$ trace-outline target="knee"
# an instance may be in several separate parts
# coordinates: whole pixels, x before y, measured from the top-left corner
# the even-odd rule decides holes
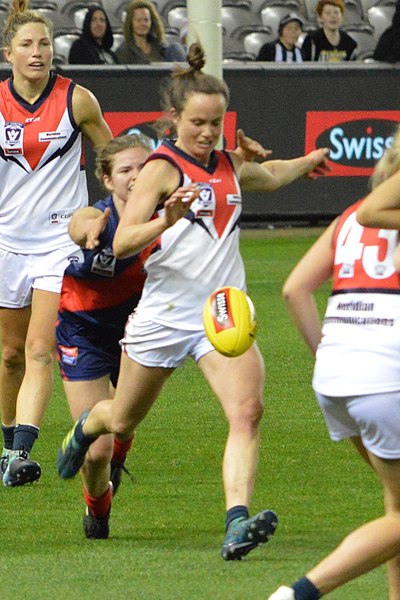
[[[17,371],[23,369],[25,366],[25,353],[23,345],[17,346],[3,345],[2,352],[2,362],[5,368],[10,371]]]
[[[228,413],[228,419],[230,426],[234,426],[249,429],[257,429],[264,413],[264,406],[261,398],[257,397],[255,398],[248,399],[241,403],[233,410]]]
[[[41,363],[45,366],[52,364],[54,360],[55,344],[50,344],[48,340],[41,338],[34,339],[28,339],[26,345],[26,358],[31,360],[37,363]]]
[[[94,467],[99,468],[106,467],[110,462],[112,458],[113,450],[113,440],[112,436],[101,436],[96,442],[91,445],[89,451],[87,452],[85,460],[86,466],[89,469]]]

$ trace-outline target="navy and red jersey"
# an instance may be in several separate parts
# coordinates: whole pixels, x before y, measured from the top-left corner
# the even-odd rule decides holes
[[[65,270],[61,292],[59,311],[59,318],[78,320],[88,325],[101,328],[102,334],[122,335],[127,318],[137,304],[141,295],[146,275],[143,265],[150,251],[145,250],[135,255],[122,259],[115,259],[112,247],[114,237],[119,221],[119,217],[111,196],[103,200],[98,201],[93,207],[103,211],[108,207],[112,210],[106,226],[100,237],[100,245],[94,250],[83,249],[83,262],[72,262]]]

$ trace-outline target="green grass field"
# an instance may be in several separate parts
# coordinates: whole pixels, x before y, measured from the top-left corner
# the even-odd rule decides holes
[[[269,544],[253,552],[242,562],[224,562],[219,555],[224,533],[224,502],[220,473],[226,426],[221,410],[195,366],[190,362],[173,376],[153,410],[138,430],[135,445],[126,465],[137,477],[134,485],[126,477],[115,500],[111,518],[110,540],[86,541],[82,531],[83,504],[79,479],[59,481],[55,466],[56,450],[71,423],[58,375],[54,395],[33,454],[42,466],[43,474],[39,483],[21,488],[1,489],[1,600],[85,599],[176,600],[263,600],[281,583],[290,584],[337,544],[344,535],[359,524],[380,514],[383,508],[381,489],[374,476],[346,443],[334,444],[330,441],[311,389],[313,359],[289,320],[280,296],[283,281],[296,262],[314,240],[316,232],[287,232],[244,232],[241,249],[247,266],[249,292],[256,306],[259,322],[258,341],[267,364],[266,410],[262,426],[262,440],[259,470],[251,512],[273,507],[281,519],[275,536]],[[383,567],[330,594],[332,600],[381,600],[388,596]],[[319,295],[322,311],[329,288]]]

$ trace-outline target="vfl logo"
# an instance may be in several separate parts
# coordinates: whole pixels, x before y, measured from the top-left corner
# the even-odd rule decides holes
[[[394,132],[400,120],[400,111],[341,111],[337,112],[320,111],[316,112],[308,112],[306,118],[306,154],[316,148],[325,146],[331,149],[329,157],[331,170],[326,176],[370,176],[377,160],[381,158],[385,150],[392,145]]]
[[[23,142],[24,124],[12,122],[5,123],[5,134],[4,149],[5,155],[19,155],[23,154]]]
[[[201,189],[199,197],[196,199],[191,208],[195,214],[196,217],[212,217],[214,216],[216,204],[214,190],[209,184],[203,183],[198,184]]]
[[[91,271],[96,274],[108,277],[113,277],[115,272],[116,262],[116,258],[115,258],[111,248],[104,248],[97,254],[94,256],[92,264]]]
[[[67,223],[69,222],[71,218],[73,213],[69,210],[62,210],[56,212],[56,211],[49,213],[49,223],[52,225],[63,223]]]

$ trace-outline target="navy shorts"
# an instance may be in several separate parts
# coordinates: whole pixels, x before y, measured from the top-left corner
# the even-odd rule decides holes
[[[108,374],[112,383],[115,387],[118,377],[121,354],[121,348],[119,342],[123,334],[118,335],[116,331],[107,332],[103,325],[97,327],[76,322],[63,318],[59,318],[56,329],[57,350],[59,367],[62,379],[68,381],[81,381],[96,380]]]

